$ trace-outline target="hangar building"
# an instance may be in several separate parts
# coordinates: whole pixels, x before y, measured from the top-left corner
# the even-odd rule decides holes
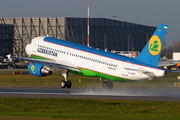
[[[21,56],[25,56],[25,47],[28,42],[35,37],[40,36],[45,36],[49,35],[49,36],[81,44],[87,45],[87,18],[78,18],[56,17],[0,17],[0,21],[1,27],[3,23],[6,27],[6,23],[7,24],[14,27],[12,28],[10,33],[14,35],[10,37],[11,41],[9,47],[13,46],[13,55]],[[109,51],[113,50],[118,51],[127,51],[132,50],[137,51],[141,51],[144,46],[147,42],[157,27],[148,26],[115,20],[103,18],[90,18],[90,46],[101,49],[106,49]],[[4,40],[0,39],[0,42]],[[0,33],[0,38],[2,38],[1,35]]]
[[[13,53],[13,25],[4,24],[0,24],[0,56],[3,56],[10,53]]]

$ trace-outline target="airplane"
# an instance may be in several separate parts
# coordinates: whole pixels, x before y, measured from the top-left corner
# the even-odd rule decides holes
[[[28,68],[29,72],[33,75],[40,77],[50,75],[52,74],[52,67],[55,66],[59,68],[62,72],[62,76],[64,76],[64,80],[60,82],[62,88],[71,88],[72,84],[70,80],[68,80],[68,73],[70,72],[86,76],[93,77],[97,77],[102,78],[107,80],[103,82],[103,88],[112,89],[113,87],[113,81],[131,81],[146,80],[150,80],[159,77],[165,76],[166,72],[162,69],[158,67],[159,58],[160,58],[161,51],[163,47],[164,40],[167,29],[167,25],[160,24],[155,31],[148,42],[145,46],[140,54],[135,58],[131,58],[121,55],[109,52],[86,46],[55,38],[46,36],[40,36],[33,39],[29,42],[25,48],[26,53],[32,58],[19,57],[13,56],[10,54],[6,56],[9,58],[13,58],[25,60],[29,62]]]

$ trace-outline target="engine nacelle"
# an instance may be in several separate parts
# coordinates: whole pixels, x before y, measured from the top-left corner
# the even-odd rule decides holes
[[[28,65],[28,69],[29,71],[32,75],[40,77],[50,75],[52,74],[52,72],[49,67],[42,65],[44,64],[34,63],[34,65],[30,64]]]

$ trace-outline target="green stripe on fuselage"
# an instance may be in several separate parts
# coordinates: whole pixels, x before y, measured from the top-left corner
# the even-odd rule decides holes
[[[109,80],[116,81],[132,81],[127,79],[126,79],[113,76],[101,73],[94,71],[89,70],[81,68],[79,69],[83,72],[77,72],[70,70],[70,72],[75,73],[86,76],[91,77],[98,77]]]
[[[46,58],[39,56],[35,55],[31,55],[32,58],[37,59],[45,60],[49,60],[53,61],[54,60]]]

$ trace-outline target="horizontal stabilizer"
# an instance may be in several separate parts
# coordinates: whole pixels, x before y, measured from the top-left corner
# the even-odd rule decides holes
[[[145,74],[150,77],[153,78],[155,78],[156,77],[154,73],[143,69],[136,69],[130,68],[126,68],[124,69],[129,70],[136,71],[141,74]]]
[[[169,60],[165,61],[159,61],[158,66],[168,66],[177,65],[175,64],[180,63],[180,60]]]

